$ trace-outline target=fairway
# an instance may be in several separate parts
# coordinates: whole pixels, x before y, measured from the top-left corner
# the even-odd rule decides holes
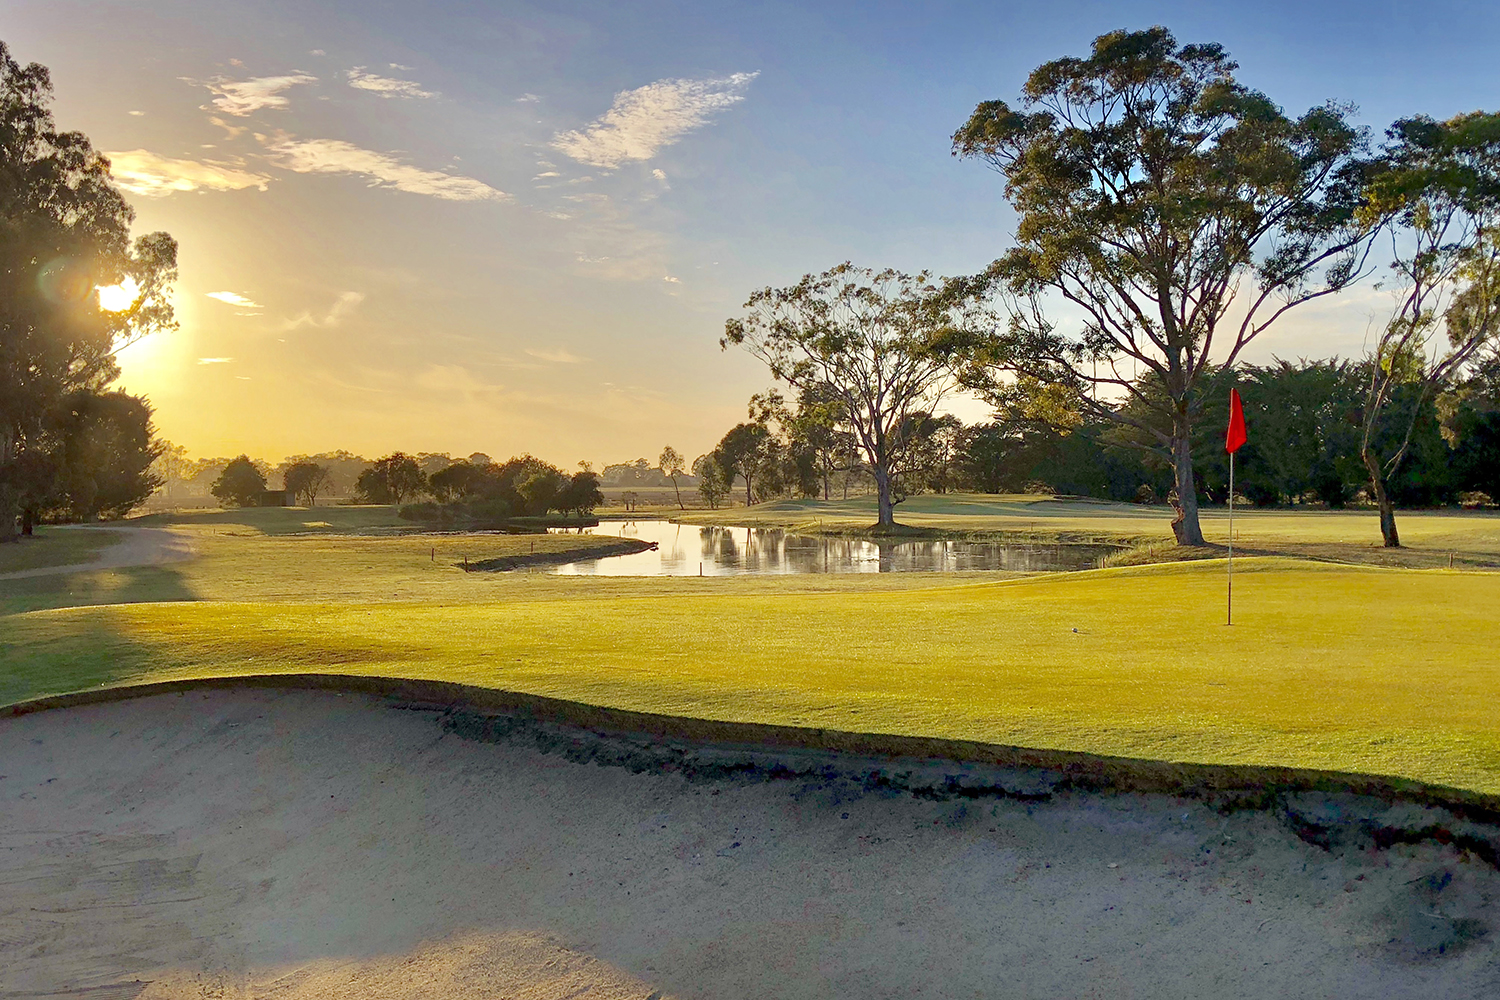
[[[1500,738],[1494,693],[1500,653],[1492,612],[1500,598],[1500,576],[1477,572],[1392,570],[1275,559],[1237,560],[1236,625],[1223,626],[1224,564],[1206,561],[1007,580],[981,574],[959,583],[934,576],[773,580],[574,580],[512,572],[484,579],[427,558],[417,539],[259,538],[220,537],[202,558],[134,585],[141,603],[64,607],[11,615],[0,655],[0,701],[98,686],[197,676],[306,671],[443,679],[648,712],[855,731],[930,736],[1184,762],[1258,764],[1372,773],[1500,795]],[[389,590],[399,559],[416,567],[394,599]],[[296,567],[275,583],[274,567]]]

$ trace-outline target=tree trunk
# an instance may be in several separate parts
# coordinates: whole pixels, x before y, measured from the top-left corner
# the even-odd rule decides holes
[[[753,505],[752,486],[752,482],[750,474],[746,473],[744,476],[746,483],[747,507]]]
[[[682,502],[679,488],[678,487],[676,475],[672,479],[677,500],[680,509],[685,509]]]
[[[878,518],[877,527],[894,527],[894,506],[891,499],[891,486],[889,472],[881,467],[877,466],[874,471],[877,486],[878,504]]]
[[[1201,530],[1192,461],[1190,437],[1190,427],[1184,419],[1174,430],[1173,451],[1175,480],[1179,513],[1172,526],[1177,544],[1187,546],[1202,546],[1206,544]]]
[[[30,537],[34,535],[34,528],[36,521],[36,508],[27,506],[22,510],[21,519],[21,532],[23,536]]]
[[[1394,509],[1385,488],[1384,477],[1377,457],[1366,447],[1361,452],[1361,457],[1369,475],[1379,511],[1380,527],[1385,547],[1394,548],[1401,547],[1394,517]]]

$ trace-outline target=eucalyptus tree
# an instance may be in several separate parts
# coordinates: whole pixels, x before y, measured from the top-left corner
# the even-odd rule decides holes
[[[328,489],[332,479],[330,470],[325,466],[309,460],[294,463],[286,469],[283,479],[285,489],[292,492],[309,508],[315,506],[317,497]],[[434,477],[443,473],[441,469]]]
[[[720,347],[741,346],[768,365],[773,377],[799,390],[815,387],[837,404],[836,412],[848,425],[873,474],[878,494],[878,528],[894,527],[893,475],[908,443],[904,434],[911,413],[932,408],[951,383],[949,366],[940,348],[955,327],[949,302],[926,273],[911,276],[890,269],[875,271],[845,263],[817,275],[808,274],[790,288],[757,290],[745,304],[746,316],[727,321]]]
[[[685,460],[672,446],[666,445],[659,458],[659,467],[663,475],[670,479],[674,487],[679,508],[684,509],[677,479],[685,472]]]
[[[1385,485],[1407,456],[1415,427],[1427,404],[1462,380],[1495,345],[1500,329],[1500,114],[1475,112],[1439,122],[1423,117],[1404,119],[1391,126],[1385,166],[1368,184],[1362,213],[1372,219],[1392,219],[1394,305],[1374,348],[1364,408],[1360,452],[1379,510],[1384,546],[1400,547],[1393,506]],[[1380,455],[1377,443],[1392,397],[1402,386],[1409,386],[1412,408],[1398,443],[1388,455]]]
[[[165,232],[130,240],[133,212],[110,179],[109,163],[80,132],[58,132],[51,110],[52,86],[48,69],[36,63],[21,66],[0,42],[0,542],[13,538],[16,511],[46,489],[58,470],[60,408],[79,391],[103,393],[119,372],[114,353],[140,336],[175,326],[168,294],[176,273],[176,244]],[[114,286],[129,292],[105,309],[95,289]]]
[[[1016,107],[1000,99],[981,103],[953,138],[953,155],[981,159],[1005,175],[1007,196],[1019,215],[1014,247],[980,275],[951,283],[956,295],[990,300],[1000,318],[969,345],[963,381],[995,403],[1013,402],[1020,394],[1076,424],[1084,417],[1133,425],[1173,471],[1180,508],[1172,525],[1179,544],[1201,545],[1191,441],[1204,405],[1199,383],[1215,367],[1233,365],[1247,345],[1289,309],[1340,290],[1362,275],[1371,231],[1356,218],[1366,143],[1364,133],[1349,122],[1350,109],[1326,104],[1295,118],[1233,77],[1237,66],[1218,44],[1179,45],[1165,27],[1100,35],[1086,58],[1059,58],[1034,70]],[[1137,391],[1138,376],[1150,372],[1165,390],[1149,401]],[[1116,404],[1129,397],[1140,405],[1127,409]]]
[[[710,453],[701,456],[694,460],[692,467],[692,473],[700,479],[698,489],[701,496],[711,509],[715,509],[728,493],[730,488],[725,472],[719,464],[714,454]]]

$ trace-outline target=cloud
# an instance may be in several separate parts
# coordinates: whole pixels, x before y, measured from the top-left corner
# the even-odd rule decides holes
[[[669,283],[680,283],[680,278],[671,275],[663,276],[663,281]]]
[[[236,359],[229,357],[202,357],[197,359],[198,365],[208,365],[230,363]]]
[[[363,72],[364,67],[356,67],[348,72],[349,86],[372,92],[384,98],[400,97],[405,98],[433,98],[439,96],[436,92],[424,91],[416,82],[385,77]]]
[[[281,330],[288,331],[305,327],[326,328],[338,326],[360,305],[365,298],[364,292],[347,291],[340,294],[338,298],[324,315],[318,317],[307,311],[294,318],[286,320],[281,324]]]
[[[232,81],[219,77],[200,83],[217,95],[212,102],[213,106],[223,113],[239,117],[245,117],[261,109],[286,107],[289,103],[288,98],[281,96],[281,92],[293,86],[318,82],[312,75],[300,74],[255,78],[243,81]]]
[[[231,305],[243,308],[260,309],[261,305],[238,293],[230,291],[207,292],[206,296]]]
[[[550,145],[576,161],[605,169],[614,169],[626,162],[651,159],[662,147],[675,143],[683,135],[708,123],[713,115],[744,99],[745,90],[758,73],[736,73],[727,77],[700,80],[663,79],[637,89],[618,93],[609,111],[583,129],[557,133]]]
[[[321,49],[310,50],[310,55],[317,56],[325,56],[326,54],[325,50]]]
[[[652,176],[659,181],[665,183],[667,180],[667,175],[662,169],[658,168],[652,170]]]
[[[111,163],[111,174],[118,185],[127,192],[148,197],[164,197],[174,193],[206,190],[225,191],[254,187],[264,192],[271,178],[264,175],[221,164],[163,157],[143,149],[105,153]]]
[[[523,95],[515,99],[514,103],[531,103],[538,102],[542,99],[537,95],[530,93],[524,93]]]
[[[573,354],[565,350],[548,351],[533,349],[526,349],[524,353],[542,360],[556,363],[571,364],[577,364],[589,360]]]
[[[233,126],[226,123],[223,119],[212,115],[209,119],[210,123],[219,127],[226,131],[228,139],[234,139],[249,130],[247,126]]]
[[[557,171],[545,171],[536,175],[533,179],[554,178],[562,175]]]
[[[383,187],[455,201],[508,200],[510,196],[473,178],[423,169],[403,163],[390,155],[361,148],[340,140],[300,140],[284,138],[267,147],[273,162],[280,167],[299,173],[346,173],[367,177],[371,187]]]
[[[131,116],[143,116],[146,114],[144,111],[136,110],[131,110],[127,112]]]

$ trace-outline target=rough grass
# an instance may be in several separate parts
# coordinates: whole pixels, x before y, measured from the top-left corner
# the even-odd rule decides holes
[[[14,543],[0,544],[0,574],[43,568],[88,563],[102,551],[120,539],[119,532],[101,528],[74,526],[38,526],[33,536],[25,537]]]

